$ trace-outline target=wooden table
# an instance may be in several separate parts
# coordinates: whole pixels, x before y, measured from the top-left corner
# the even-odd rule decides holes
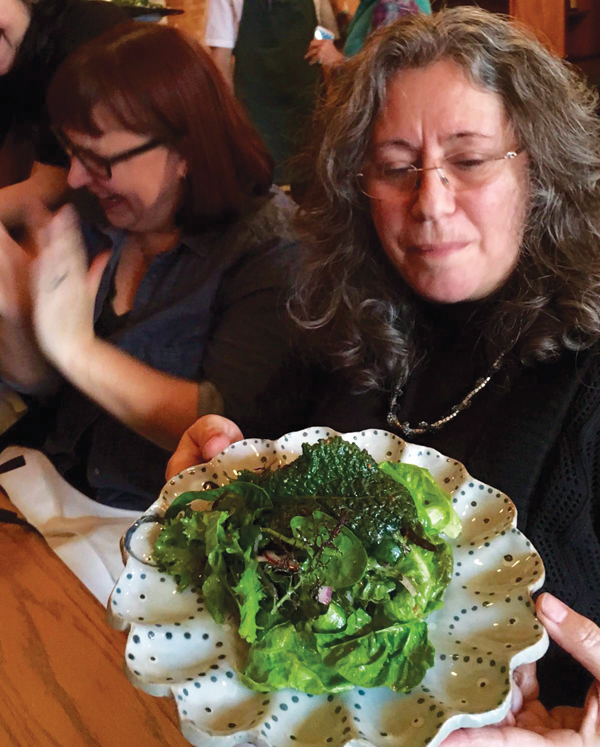
[[[28,526],[2,522],[0,526],[0,747],[166,747],[190,747],[179,732],[175,704],[170,700],[152,697],[134,688],[123,673],[124,633],[113,630],[107,624],[104,609],[48,546],[38,533]],[[0,493],[0,509],[17,512],[4,494]]]

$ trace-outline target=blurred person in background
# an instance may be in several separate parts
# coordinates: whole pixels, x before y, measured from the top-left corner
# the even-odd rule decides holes
[[[211,50],[213,58],[225,77],[232,85],[236,95],[248,112],[251,120],[258,130],[275,162],[275,183],[285,185],[294,183],[298,178],[289,160],[298,150],[304,138],[319,93],[320,71],[310,66],[304,58],[317,26],[322,25],[337,35],[337,26],[334,13],[328,0],[256,0],[252,3],[241,0],[209,0],[205,41]]]
[[[318,63],[326,67],[335,67],[360,51],[370,33],[414,13],[422,13],[431,14],[430,0],[361,0],[348,27],[345,42],[341,52],[333,41],[326,39],[314,39],[311,43],[306,54],[306,59],[312,64]]]
[[[68,189],[66,182],[68,160],[52,135],[45,101],[48,85],[55,71],[65,58],[80,45],[127,18],[125,11],[112,3],[83,0],[3,0],[0,4],[0,221],[7,225],[20,224],[25,218],[28,206],[40,199],[50,206],[57,206],[66,196]]]

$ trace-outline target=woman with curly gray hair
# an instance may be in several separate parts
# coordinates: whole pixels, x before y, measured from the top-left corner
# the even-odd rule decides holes
[[[325,330],[327,353],[358,387],[384,387],[391,375],[402,385],[429,344],[419,327],[414,294],[399,293],[397,274],[390,271],[390,261],[416,295],[442,304],[475,299],[497,292],[481,333],[491,359],[509,349],[524,363],[554,359],[563,349],[578,350],[593,344],[600,334],[600,137],[600,123],[595,114],[596,96],[570,68],[504,19],[474,9],[458,8],[428,17],[418,17],[396,25],[379,36],[358,60],[352,60],[320,113],[324,133],[316,159],[316,178],[302,220],[313,241],[313,252],[301,277],[292,307],[303,326]],[[472,87],[495,94],[496,102],[503,107],[499,142],[518,152],[513,159],[494,159],[496,142],[485,149],[471,147],[475,138],[458,131],[446,150],[445,165],[458,176],[448,194],[481,195],[472,182],[485,175],[484,187],[518,168],[524,173],[516,211],[508,204],[515,193],[503,191],[500,202],[516,232],[511,238],[515,252],[504,276],[490,278],[491,287],[464,289],[462,281],[440,293],[434,286],[422,287],[439,268],[430,251],[414,261],[396,256],[387,208],[397,214],[401,196],[419,194],[413,188],[439,174],[433,185],[443,184],[443,166],[422,174],[416,169],[419,154],[411,142],[383,144],[386,120],[394,114],[411,115],[400,72],[420,70],[443,62],[459,67]],[[426,99],[438,98],[445,81],[436,75],[434,86],[425,90]],[[427,243],[432,243],[436,222],[422,219],[419,224],[427,227]],[[424,275],[416,284],[405,275],[415,267]],[[494,219],[509,228],[496,208]],[[472,253],[459,264],[471,266]],[[456,100],[449,115],[463,106]],[[382,247],[384,251],[368,251],[368,247]],[[446,174],[451,187],[454,174]],[[466,154],[478,158],[458,159]]]
[[[363,52],[345,66],[321,112],[321,138],[314,156],[314,176],[300,221],[313,246],[299,272],[290,310],[327,375],[311,382],[314,421],[345,431],[383,427],[463,462],[471,474],[508,493],[517,505],[520,528],[532,539],[547,565],[547,588],[592,620],[584,621],[547,594],[537,608],[552,637],[584,664],[588,673],[556,645],[538,668],[543,705],[581,706],[590,680],[600,675],[600,630],[600,596],[596,587],[600,572],[600,356],[600,126],[595,114],[597,99],[574,72],[508,19],[476,9],[461,7],[396,23],[373,37]],[[206,458],[240,435],[233,424],[211,418],[199,422],[186,434],[172,463],[172,471]],[[600,740],[597,724],[590,728],[590,703],[597,707],[597,682],[586,711],[572,710],[564,745],[581,744],[583,730]],[[537,702],[520,726],[552,731],[560,723]],[[529,735],[505,733],[506,745],[526,746]],[[588,647],[580,648],[575,631],[588,631]]]

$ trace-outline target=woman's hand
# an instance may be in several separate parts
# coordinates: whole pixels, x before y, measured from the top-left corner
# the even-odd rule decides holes
[[[442,747],[598,747],[600,743],[600,628],[591,621],[576,613],[547,592],[539,597],[536,607],[538,617],[554,640],[597,678],[589,691],[584,708],[560,707],[547,711],[538,699],[532,697],[535,693],[530,678],[523,688],[523,707],[518,713],[508,717],[502,725],[472,729],[462,729],[455,732],[443,743]]]
[[[94,310],[98,286],[109,257],[107,253],[97,258],[88,272],[86,255],[75,212],[68,206],[49,219],[38,232],[39,253],[33,271],[33,314],[34,328],[40,348],[71,384],[124,425],[164,449],[171,451],[197,417],[200,404],[207,412],[221,412],[222,397],[210,381],[198,382],[177,377],[153,368],[109,341],[96,337],[94,330]]]
[[[4,227],[0,223],[0,376],[5,382],[31,393],[41,393],[49,391],[52,385],[56,383],[55,373],[48,364],[38,345],[32,329],[30,283],[33,254],[27,251],[12,239]]]
[[[167,480],[187,468],[210,460],[229,445],[243,439],[243,434],[234,422],[218,415],[207,415],[197,420],[184,434],[175,452],[167,465],[166,476]]]
[[[37,232],[38,254],[33,273],[34,327],[38,342],[45,355],[64,373],[68,373],[71,362],[75,357],[81,358],[95,341],[94,326],[94,307],[97,288],[109,255],[101,255],[88,272],[87,259],[75,211],[69,205],[52,216]]]
[[[23,325],[29,323],[31,304],[29,287],[30,269],[32,257],[17,243],[10,236],[2,224],[0,224],[0,320],[7,323]]]
[[[345,55],[337,49],[333,41],[328,39],[321,40],[313,39],[310,44],[305,57],[311,65],[318,64],[324,65],[330,67],[338,65],[345,61]]]

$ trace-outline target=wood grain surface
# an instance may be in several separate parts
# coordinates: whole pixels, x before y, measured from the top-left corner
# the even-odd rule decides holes
[[[510,0],[509,11],[511,15],[531,28],[542,43],[554,51],[558,56],[565,57],[565,33],[566,15],[565,0]]]
[[[16,511],[4,495],[0,494],[0,647],[0,747],[190,747],[178,730],[175,704],[170,700],[151,697],[130,685],[123,671],[125,634],[108,627],[102,606],[51,550],[35,530],[23,524],[6,523],[12,518],[6,511]]]

